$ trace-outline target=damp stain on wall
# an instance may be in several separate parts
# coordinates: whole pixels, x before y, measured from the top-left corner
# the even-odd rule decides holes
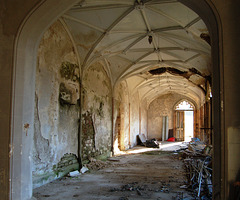
[[[111,84],[110,80],[101,63],[96,63],[89,67],[84,73],[82,84],[82,116],[83,136],[84,140],[83,143],[82,148],[84,152],[83,155],[84,159],[91,157],[102,157],[110,155],[111,147],[111,139],[112,135],[111,131],[112,123],[111,125],[112,117],[112,111],[111,113],[112,105],[112,91]],[[88,129],[88,134],[85,130],[86,126],[91,126]]]
[[[47,183],[56,177],[53,170],[53,166],[58,164],[64,155],[71,153],[78,156],[78,141],[79,119],[80,105],[79,107],[80,87],[80,74],[76,52],[74,50],[72,42],[62,24],[57,20],[44,34],[39,46],[38,53],[38,60],[36,73],[35,106],[35,116],[32,159],[33,157],[33,165],[32,169],[33,177],[37,186]]]

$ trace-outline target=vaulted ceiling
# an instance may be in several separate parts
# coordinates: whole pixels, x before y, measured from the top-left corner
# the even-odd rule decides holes
[[[211,75],[211,51],[209,34],[205,24],[197,14],[187,7],[175,0],[82,0],[62,16],[76,43],[83,70],[95,62],[100,60],[104,62],[107,67],[108,74],[110,75],[113,85],[123,81],[127,82],[132,92],[138,91],[141,99],[150,102],[158,96],[169,92],[183,94],[197,102],[204,98],[204,92],[205,82]]]

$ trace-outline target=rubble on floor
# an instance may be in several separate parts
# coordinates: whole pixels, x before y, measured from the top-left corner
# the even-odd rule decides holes
[[[86,167],[90,170],[100,170],[107,167],[112,167],[110,166],[116,165],[111,162],[112,160],[109,159],[109,161],[105,161],[99,160],[92,158],[90,158],[89,161],[89,163],[84,166]]]
[[[144,147],[158,148],[160,147],[160,144],[155,138],[147,140],[144,134],[139,134],[138,137],[138,143],[141,145],[146,146]]]
[[[145,146],[147,147],[158,148],[160,147],[160,143],[154,138],[150,140],[146,140]]]
[[[187,189],[193,191],[196,197],[205,200],[212,199],[212,147],[211,145],[207,145],[203,142],[199,140],[195,141],[190,142],[187,149],[179,151],[179,159],[183,160],[187,172],[188,182],[189,185]]]
[[[73,177],[76,176],[80,175],[79,171],[78,170],[74,170],[76,171],[69,172],[69,176]]]
[[[80,171],[82,174],[90,170],[88,168],[83,166]]]
[[[140,147],[147,151],[134,154],[127,154],[109,158],[105,161],[88,158],[89,162],[85,165],[90,171],[76,178],[70,177],[65,177],[34,190],[34,196],[39,200],[45,200],[47,194],[53,200],[63,199],[67,196],[73,199],[91,199],[96,200],[98,199],[107,200],[111,199],[116,200],[141,200],[145,199],[152,200],[160,200],[167,199],[176,200],[211,199],[211,146],[206,145],[200,141],[194,141],[189,144],[185,143],[177,142],[178,150],[165,151],[158,149],[152,150],[144,147]],[[168,143],[161,142],[162,147]],[[136,147],[132,149],[140,150]],[[185,171],[185,165],[187,172]]]
[[[149,185],[136,182],[132,182],[134,183],[131,183],[123,185],[119,188],[112,188],[108,191],[113,192],[129,192],[127,191],[133,192],[139,196],[148,197],[149,197],[154,193],[160,193],[158,192],[166,193],[170,193],[170,191],[177,194],[176,196],[172,196],[172,199],[179,199],[183,200],[183,192],[177,192],[171,191],[170,186],[170,184],[160,183],[155,183],[155,186],[151,185],[150,187]],[[126,197],[122,197],[119,199],[128,198]]]

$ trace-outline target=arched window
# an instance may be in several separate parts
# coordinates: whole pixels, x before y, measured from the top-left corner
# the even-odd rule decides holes
[[[181,100],[183,101],[179,101],[181,102],[179,103],[175,106],[175,110],[194,110],[194,105],[191,103],[185,100]]]

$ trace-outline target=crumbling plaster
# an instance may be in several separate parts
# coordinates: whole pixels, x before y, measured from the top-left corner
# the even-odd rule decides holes
[[[118,152],[118,146],[120,146],[120,150],[125,150],[137,145],[137,135],[139,135],[141,128],[146,133],[147,122],[146,101],[144,101],[142,105],[141,103],[138,92],[132,93],[129,86],[127,81],[123,81],[119,83],[115,89],[114,108],[114,142],[114,152]],[[117,128],[115,127],[119,124],[116,124],[117,116],[120,116],[120,132],[118,133],[116,132]],[[122,141],[117,141],[120,139]],[[143,107],[140,106],[143,105]]]
[[[115,153],[119,151],[118,144],[120,144],[120,150],[125,150],[129,148],[129,91],[128,86],[126,81],[122,81],[115,89],[114,94],[114,130],[114,138],[113,143],[114,151]],[[120,133],[115,132],[116,130],[116,121],[118,114],[120,117]],[[120,134],[120,136],[117,135]],[[120,140],[120,141],[117,140],[121,139]]]
[[[148,132],[147,127],[148,115],[147,111],[148,113],[147,106],[147,102],[148,101],[145,100],[141,101],[140,108],[140,124],[141,122],[140,127],[141,125],[140,130],[140,131],[143,135],[144,133],[147,138],[147,130]]]
[[[139,121],[139,111],[140,101],[138,92],[133,93],[135,94],[131,94],[130,99],[130,147],[135,147],[133,146],[137,145],[137,135],[139,135],[140,128]]]
[[[40,43],[38,51],[38,60],[36,72],[35,108],[34,127],[34,141],[32,157],[33,161],[33,175],[39,175],[53,171],[53,165],[57,164],[65,153],[73,153],[77,155],[78,148],[79,106],[79,73],[77,56],[70,38],[60,21],[57,21],[45,32]],[[68,97],[69,101],[63,101],[63,94]],[[64,85],[65,92],[61,91]],[[71,91],[68,95],[66,91]]]
[[[148,111],[148,138],[152,138],[161,139],[162,137],[162,120],[163,116],[168,116],[168,127],[169,129],[173,129],[173,123],[174,107],[176,103],[183,99],[186,99],[196,105],[193,101],[187,98],[186,96],[175,93],[170,93],[161,96],[152,101],[149,106]]]
[[[4,6],[0,6],[4,11],[0,22],[3,29],[0,29],[1,45],[1,86],[0,94],[6,98],[1,98],[1,139],[2,143],[1,148],[1,160],[0,164],[1,178],[1,185],[0,196],[4,199],[27,199],[31,193],[31,177],[28,172],[30,164],[28,150],[32,148],[28,139],[33,131],[32,124],[33,112],[34,86],[27,87],[28,84],[32,85],[32,73],[26,73],[28,69],[34,68],[35,64],[35,49],[34,45],[45,28],[57,17],[72,4],[78,1],[47,1],[41,2],[41,6],[32,12],[31,9],[38,1],[23,0],[20,2],[14,1],[2,1]],[[239,2],[233,1],[222,1],[214,0],[212,1],[207,1],[212,7],[218,21],[220,37],[219,38],[220,53],[216,51],[220,58],[220,64],[222,72],[226,72],[221,80],[222,85],[222,112],[223,118],[221,122],[224,130],[218,129],[217,135],[220,136],[222,130],[222,136],[218,139],[225,142],[226,146],[230,145],[226,139],[231,130],[236,128],[238,135],[239,119],[239,100],[239,68],[237,68],[239,60],[239,24],[237,19],[239,18],[238,6]],[[235,178],[235,172],[227,168],[228,155],[238,154],[239,148],[229,151],[223,146],[216,143],[215,154],[223,158],[222,165],[219,158],[215,158],[215,170],[219,169],[214,176],[219,180],[223,180],[222,185],[226,184],[226,188],[222,187],[221,191],[227,198],[229,185],[228,178],[220,174],[220,170],[230,174]],[[21,30],[20,39],[16,39],[18,34],[18,29],[25,17],[31,11],[31,16],[25,25],[24,23]],[[21,137],[25,134],[22,127],[25,122],[30,122],[29,137]],[[220,104],[214,103],[215,110],[221,110]],[[220,99],[217,89],[213,96]],[[239,165],[234,165],[234,169],[239,169]],[[209,15],[205,15],[205,19],[210,19]],[[8,164],[12,162],[13,168]],[[202,3],[206,1],[194,1]],[[216,182],[219,186],[221,181]],[[216,86],[219,82],[215,80]],[[27,97],[23,96],[23,91]],[[215,116],[218,121],[219,116]],[[219,37],[216,35],[214,40]],[[15,139],[12,142],[11,137]],[[209,13],[209,9],[205,9]],[[225,49],[224,53],[221,49]],[[21,56],[18,55],[21,51]],[[226,151],[226,156],[223,152]],[[9,184],[11,187],[9,191]],[[11,196],[12,190],[14,192]],[[22,51],[23,49],[27,52]]]
[[[105,156],[110,155],[111,148],[112,126],[112,91],[111,82],[103,66],[105,64],[101,62],[97,62],[92,65],[83,73],[82,88],[83,88],[82,95],[82,103],[83,101],[82,110],[82,115],[88,117],[90,121],[89,128],[90,130],[94,131],[94,137],[92,138],[86,136],[89,134],[93,135],[93,133],[90,133],[87,129],[83,129],[82,138],[83,138],[82,142],[83,156],[84,159],[91,157],[100,156]],[[82,126],[86,128],[86,118],[83,117],[82,122]]]

